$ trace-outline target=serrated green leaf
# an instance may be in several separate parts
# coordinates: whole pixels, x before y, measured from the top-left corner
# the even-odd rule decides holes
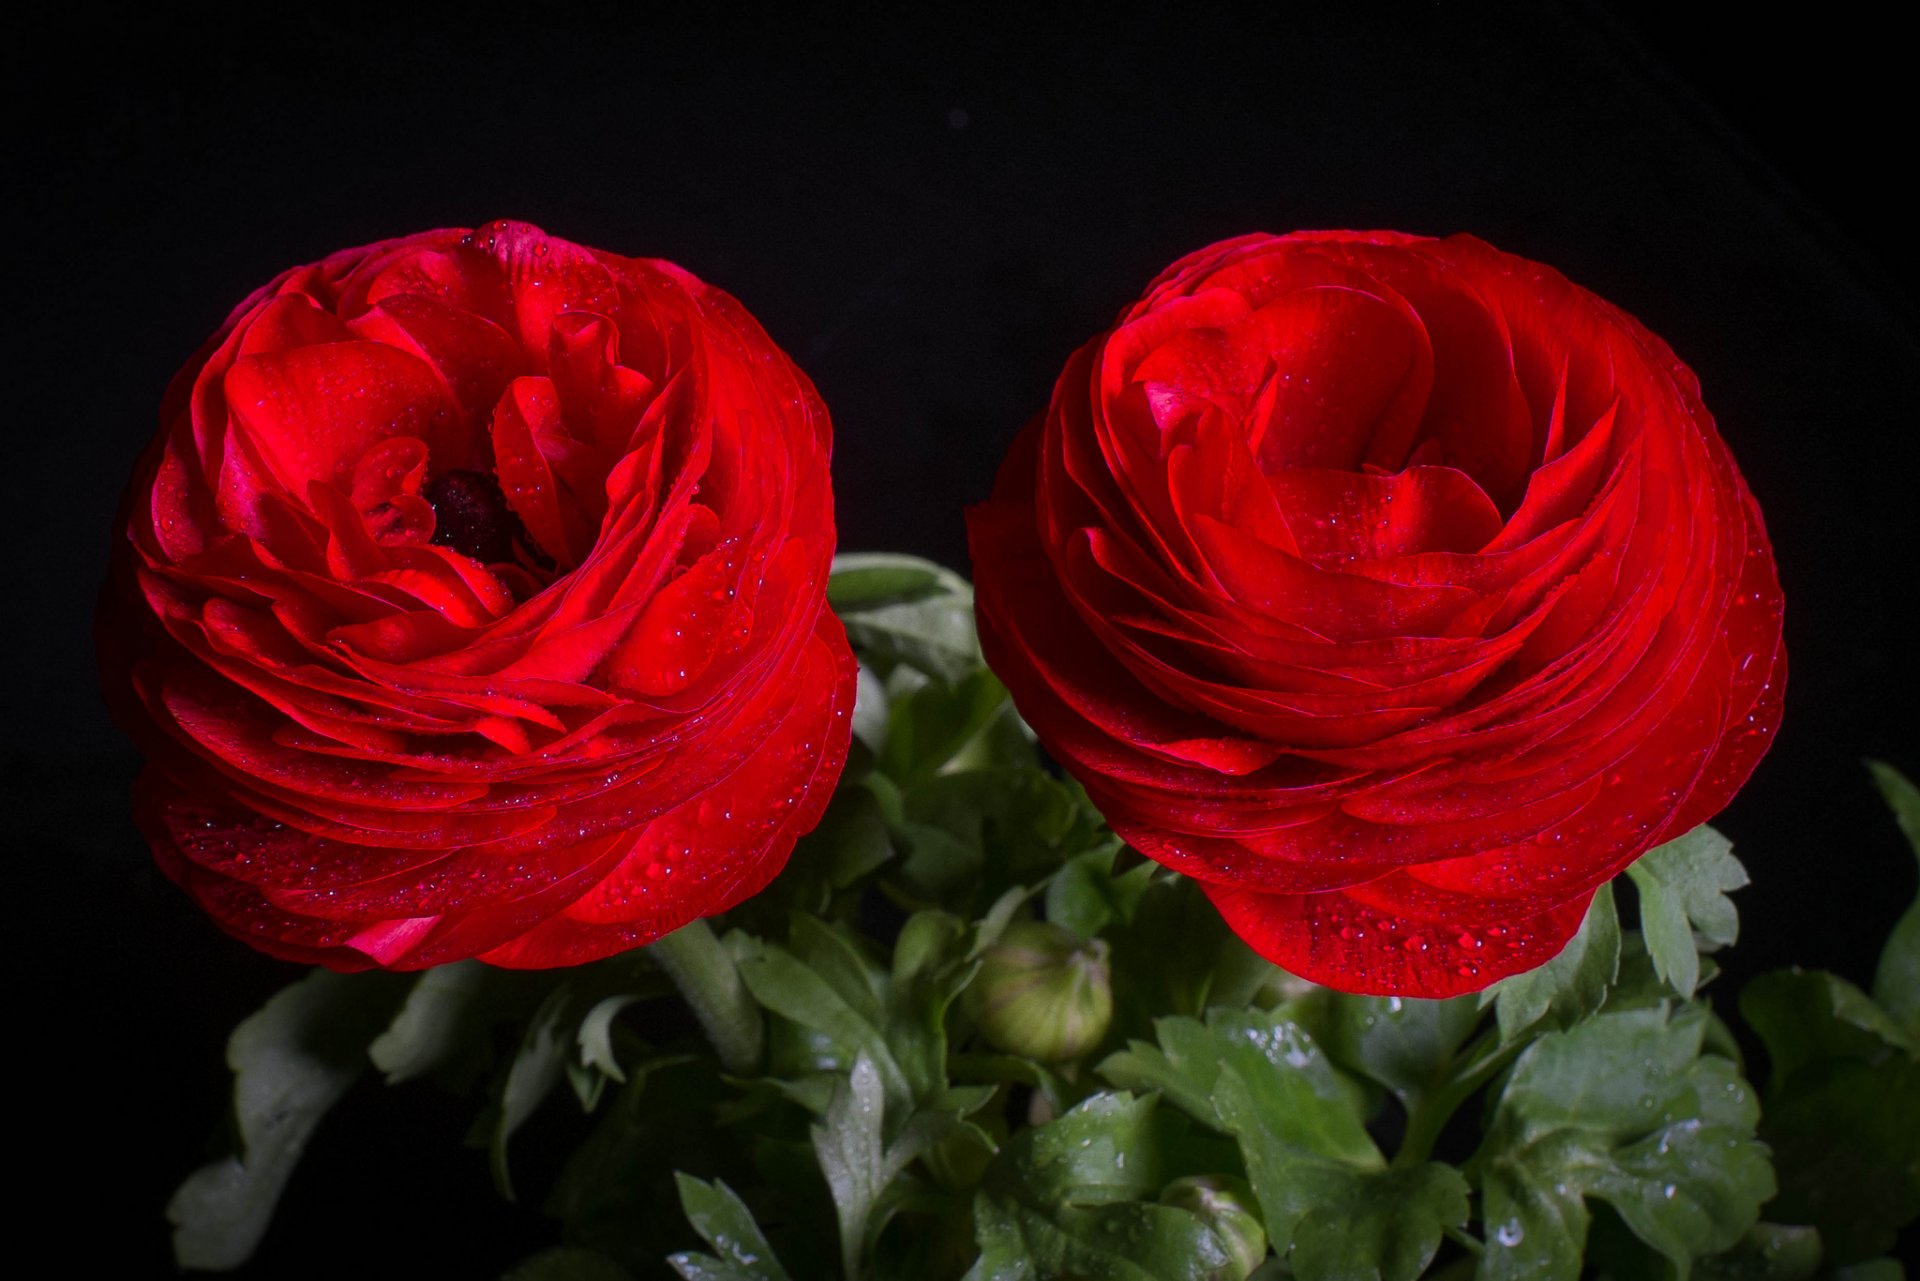
[[[1699,953],[1735,942],[1738,930],[1737,912],[1728,892],[1750,883],[1745,869],[1731,853],[1731,843],[1711,828],[1703,825],[1646,853],[1627,870],[1639,893],[1641,929],[1658,974],[1683,996],[1690,997],[1699,984]]]
[[[1586,1199],[1605,1200],[1639,1239],[1665,1255],[1683,1277],[1695,1255],[1728,1250],[1757,1220],[1758,1208],[1775,1190],[1765,1150],[1753,1137],[1758,1105],[1728,1060],[1700,1055],[1707,1015],[1701,1006],[1674,1013],[1654,1007],[1597,1014],[1568,1030],[1545,1034],[1522,1051],[1506,1080],[1475,1165],[1482,1173],[1486,1248],[1478,1274],[1487,1279],[1577,1277],[1590,1219]]]
[[[1206,1023],[1182,1016],[1155,1023],[1156,1044],[1136,1041],[1098,1065],[1099,1074],[1122,1089],[1161,1090],[1168,1100],[1204,1124],[1223,1125],[1216,1109],[1215,1089],[1223,1074],[1237,1070],[1252,1090],[1255,1109],[1284,1141],[1335,1160],[1369,1168],[1385,1164],[1365,1129],[1356,1106],[1357,1098],[1304,1027],[1282,1013],[1213,1009]]]
[[[722,1180],[708,1183],[679,1172],[674,1175],[682,1209],[695,1231],[717,1252],[715,1256],[684,1253],[669,1256],[668,1262],[685,1281],[790,1281],[787,1274],[748,1207]]]
[[[1445,1228],[1465,1224],[1467,1186],[1456,1171],[1434,1163],[1390,1170],[1364,1128],[1354,1094],[1304,1027],[1283,1013],[1214,1009],[1205,1024],[1189,1018],[1162,1019],[1156,1026],[1156,1044],[1135,1041],[1100,1065],[1100,1074],[1121,1087],[1160,1090],[1174,1105],[1236,1139],[1272,1245],[1298,1276],[1312,1281],[1361,1276],[1413,1281],[1433,1258]],[[1425,1084],[1477,1017],[1471,1001],[1422,1003],[1432,1008],[1409,1014],[1406,1029],[1380,1025],[1408,1012],[1376,1013],[1362,1000],[1345,998],[1353,1003],[1329,1021],[1344,1030],[1353,1058],[1369,1060],[1386,1077],[1407,1084]]]
[[[1510,1041],[1537,1027],[1564,1028],[1600,1008],[1620,970],[1622,938],[1611,883],[1599,887],[1578,931],[1561,952],[1539,967],[1498,982],[1482,996],[1493,1001],[1502,1041]]]
[[[316,970],[279,993],[235,1028],[227,1047],[227,1063],[234,1074],[233,1117],[238,1131],[239,1153],[200,1167],[182,1183],[167,1206],[176,1261],[183,1268],[225,1271],[249,1259],[267,1228],[277,1201],[318,1122],[368,1065],[367,1046],[393,1017],[401,1001],[405,981],[383,974],[349,976]]]
[[[1696,1275],[1704,1281],[1810,1281],[1820,1269],[1822,1247],[1817,1229],[1809,1227],[1762,1222],[1755,1225],[1731,1250],[1699,1260]]]
[[[1878,963],[1873,985],[1874,999],[1906,1030],[1910,1044],[1920,1045],[1920,897],[1916,898],[1897,922],[1886,943]],[[1920,858],[1920,790],[1901,772],[1883,762],[1868,762],[1874,778],[1917,858]]]
[[[503,1275],[501,1281],[631,1281],[631,1274],[607,1257],[594,1251],[570,1247],[555,1247],[528,1258]]]
[[[1221,1125],[1237,1137],[1271,1244],[1303,1281],[1369,1277],[1389,1281],[1414,1281],[1432,1260],[1445,1228],[1463,1225],[1467,1217],[1467,1185],[1458,1172],[1433,1162],[1406,1169],[1387,1169],[1369,1140],[1362,1154],[1356,1141],[1332,1144],[1325,1125],[1303,1124],[1302,1092],[1291,1086],[1301,1074],[1281,1063],[1274,1070],[1255,1072],[1253,1082],[1231,1067],[1221,1073],[1211,1098]]]

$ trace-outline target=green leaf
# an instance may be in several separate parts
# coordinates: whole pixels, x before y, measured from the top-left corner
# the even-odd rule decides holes
[[[1342,1135],[1343,1125],[1330,1127],[1307,1120],[1311,1112],[1332,1113],[1303,1102],[1299,1072],[1284,1062],[1249,1079],[1233,1067],[1222,1072],[1211,1098],[1221,1124],[1239,1139],[1249,1179],[1262,1208],[1264,1224],[1275,1249],[1303,1281],[1374,1277],[1387,1281],[1414,1281],[1433,1259],[1445,1228],[1463,1226],[1468,1215],[1467,1186],[1459,1172],[1434,1162],[1403,1169],[1386,1169],[1369,1139],[1361,1152],[1358,1136]]]
[[[1434,1256],[1445,1229],[1464,1226],[1469,1214],[1467,1182],[1457,1169],[1442,1164],[1430,1163],[1412,1167],[1344,1176],[1339,1196],[1324,1197],[1302,1216],[1294,1232],[1290,1265],[1295,1276],[1313,1281],[1409,1281],[1422,1275]]]
[[[1855,985],[1829,972],[1794,969],[1767,972],[1747,985],[1739,999],[1740,1012],[1767,1048],[1769,1063],[1768,1092],[1770,1096],[1790,1088],[1803,1067],[1836,1057],[1878,1063],[1899,1050],[1912,1050],[1904,1029]]]
[[[1136,1202],[1091,1206],[1037,1205],[982,1191],[976,1200],[974,1214],[980,1255],[962,1281],[1218,1281],[1231,1260],[1217,1238],[1195,1214],[1181,1208]]]
[[[1893,928],[1879,961],[1873,985],[1874,997],[1906,1031],[1911,1044],[1920,1045],[1920,898],[1916,898]],[[1894,767],[1878,761],[1869,763],[1873,776],[1914,852],[1920,858],[1920,789]]]
[[[528,1258],[503,1275],[502,1281],[631,1281],[631,1274],[607,1257],[594,1251],[570,1247],[555,1247]]]
[[[402,982],[383,974],[348,976],[317,970],[277,994],[234,1029],[228,1044],[227,1062],[234,1074],[233,1115],[239,1138],[239,1153],[201,1167],[185,1180],[168,1204],[176,1262],[184,1269],[223,1270],[237,1267],[250,1257],[268,1227],[276,1202],[319,1121],[367,1066],[367,1047],[400,1006]]]
[[[708,1183],[684,1174],[675,1174],[682,1209],[693,1228],[717,1254],[679,1253],[668,1257],[668,1263],[687,1281],[790,1281],[751,1212],[729,1186],[718,1180]]]
[[[397,1084],[447,1070],[470,1070],[485,1063],[488,1053],[487,1032],[498,1021],[525,1016],[529,998],[537,991],[538,977],[494,969],[474,960],[432,968],[417,976],[394,1020],[368,1048],[373,1064],[386,1075],[388,1084]]]
[[[947,766],[987,728],[988,724],[1010,708],[1006,688],[983,666],[953,680],[933,679],[890,701],[886,745],[879,758],[880,769],[907,788],[928,778]]]
[[[508,1200],[515,1199],[508,1161],[508,1144],[511,1137],[536,1110],[562,1078],[568,1056],[564,1029],[572,1006],[572,991],[564,987],[555,990],[541,1005],[526,1030],[518,1050],[498,1088],[489,1138],[490,1165],[497,1190]]]
[[[1042,1201],[1059,1201],[1080,1204],[1120,1201],[1155,1195],[1170,1176],[1162,1149],[1167,1134],[1154,1098],[1118,1093],[1098,1093],[1048,1124],[1019,1132],[1008,1141],[1000,1162],[1024,1193]]]
[[[1117,839],[1068,859],[1048,881],[1045,894],[1046,920],[1071,930],[1088,940],[1096,936],[1111,923],[1131,920],[1157,866],[1146,861],[1115,877],[1112,870],[1120,847]]]
[[[1157,1020],[1169,1015],[1199,1016],[1215,1001],[1215,984],[1229,965],[1244,956],[1244,945],[1234,938],[1197,884],[1187,877],[1154,877],[1143,890],[1130,921],[1115,921],[1103,933],[1112,948],[1111,971],[1116,1014],[1115,1027],[1127,1035],[1144,1036],[1151,1032]]]
[[[603,999],[592,1007],[582,1020],[576,1035],[582,1065],[592,1068],[613,1081],[624,1083],[627,1078],[619,1064],[612,1044],[613,1021],[620,1011],[639,998],[633,994],[617,994]]]
[[[843,1274],[849,1281],[856,1281],[862,1270],[860,1265],[868,1218],[892,1172],[883,1167],[882,1138],[885,1104],[879,1073],[867,1054],[858,1056],[846,1081],[834,1094],[823,1125],[812,1128],[813,1145],[838,1212]]]
[[[1708,1018],[1702,1006],[1675,1014],[1659,1007],[1600,1013],[1566,1031],[1547,1033],[1527,1047],[1515,1062],[1495,1109],[1486,1141],[1472,1164],[1481,1171],[1487,1241],[1479,1273],[1486,1280],[1577,1277],[1590,1220],[1586,1198],[1607,1201],[1635,1236],[1667,1257],[1684,1278],[1693,1256],[1727,1250],[1756,1222],[1759,1207],[1775,1190],[1765,1150],[1752,1136],[1759,1109],[1729,1060],[1700,1054]]]
[[[1578,932],[1561,952],[1538,968],[1504,979],[1482,994],[1482,1003],[1492,999],[1502,1040],[1508,1042],[1537,1027],[1564,1028],[1600,1008],[1620,970],[1622,936],[1610,882],[1596,892]]]
[[[855,749],[846,772],[849,778],[865,772],[865,767],[858,764],[860,757],[858,749],[864,747],[868,754],[875,755],[884,750],[891,703],[885,684],[869,665],[860,662],[857,670],[855,702],[851,718],[851,726]]]
[[[688,1242],[681,1217],[659,1210],[679,1200],[673,1172],[675,1166],[739,1174],[733,1153],[741,1132],[724,1132],[715,1125],[718,1110],[739,1095],[717,1072],[712,1054],[642,1057],[624,1064],[629,1082],[616,1087],[583,1141],[573,1148],[542,1209],[564,1223],[563,1238],[570,1243],[596,1249],[643,1276],[659,1272],[659,1261]],[[795,1138],[808,1175],[813,1174],[802,1131]],[[646,1213],[635,1213],[635,1206],[651,1207]],[[819,1209],[827,1209],[822,1191]]]
[[[1476,995],[1440,1000],[1392,997],[1367,997],[1333,993],[1321,1035],[1327,1054],[1337,1063],[1389,1088],[1408,1104],[1432,1092],[1448,1078],[1457,1051],[1479,1023],[1481,1013]]]
[[[1176,1133],[1153,1099],[1120,1094],[1096,1094],[1058,1119],[1014,1134],[994,1161],[975,1205],[976,1235],[982,1254],[967,1276],[975,1281],[1010,1281],[1015,1278],[1111,1278],[1117,1281],[1212,1281],[1229,1260],[1223,1245],[1197,1216],[1184,1209],[1138,1202],[1154,1195],[1176,1170],[1171,1151]]]
[[[1136,1041],[1098,1065],[1099,1074],[1123,1089],[1159,1089],[1177,1106],[1204,1123],[1227,1128],[1215,1109],[1216,1086],[1224,1074],[1237,1071],[1255,1091],[1254,1103],[1287,1142],[1338,1161],[1373,1167],[1385,1164],[1364,1128],[1353,1094],[1304,1027],[1281,1012],[1215,1010],[1205,1023],[1186,1017],[1166,1018],[1155,1023],[1157,1045]],[[1269,1226],[1277,1245],[1287,1239]]]
[[[1770,1065],[1761,1135],[1773,1148],[1782,1187],[1770,1214],[1819,1227],[1829,1263],[1852,1263],[1890,1249],[1899,1228],[1920,1214],[1920,1069],[1902,1028],[1855,986],[1829,973],[1774,971],[1754,981],[1741,993],[1740,1011],[1765,1045]]]
[[[886,672],[899,663],[941,680],[958,681],[982,665],[973,616],[973,592],[965,580],[945,569],[917,558],[880,554],[844,554],[836,558],[834,576],[829,580],[828,596],[855,649]]]
[[[1691,997],[1699,980],[1699,954],[1734,942],[1738,931],[1737,911],[1726,893],[1750,883],[1745,869],[1731,853],[1731,843],[1711,828],[1703,825],[1648,852],[1627,870],[1639,892],[1641,929],[1658,974],[1683,996]]]
[[[890,553],[841,553],[834,558],[827,590],[828,603],[836,610],[852,610],[921,599],[935,595],[951,595],[968,591],[968,584],[958,575],[933,562],[907,555]]]
[[[1755,1225],[1731,1250],[1699,1260],[1697,1275],[1705,1281],[1811,1281],[1820,1268],[1822,1250],[1818,1231],[1810,1227],[1761,1222]]]
[[[887,1037],[881,1026],[877,1000],[862,999],[853,985],[845,995],[813,968],[783,948],[768,944],[757,954],[740,961],[740,974],[750,993],[763,1007],[800,1026],[825,1036],[830,1047],[838,1047],[849,1067],[859,1055],[866,1055],[880,1075],[889,1104],[903,1113],[911,1104],[914,1093],[888,1046]]]
[[[1432,1261],[1445,1228],[1465,1224],[1468,1186],[1456,1171],[1431,1163],[1390,1171],[1365,1129],[1353,1093],[1308,1032],[1284,1013],[1214,1009],[1205,1024],[1189,1018],[1163,1019],[1156,1024],[1156,1045],[1137,1041],[1100,1064],[1099,1073],[1121,1087],[1159,1090],[1182,1110],[1236,1138],[1273,1248],[1306,1281],[1362,1276],[1411,1281]],[[1368,1060],[1382,1076],[1408,1085],[1423,1084],[1441,1070],[1432,1061],[1449,1057],[1476,1017],[1470,1001],[1421,1003],[1426,1009],[1388,1013],[1354,997],[1330,1018],[1329,1039],[1341,1039],[1354,1060]],[[1407,1027],[1381,1024],[1405,1016]]]

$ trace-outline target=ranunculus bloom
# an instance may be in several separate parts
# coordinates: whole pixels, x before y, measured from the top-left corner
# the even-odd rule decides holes
[[[1294,973],[1350,991],[1444,997],[1546,961],[1576,930],[1595,889],[1645,850],[1712,816],[1747,777],[1777,728],[1784,671],[1780,593],[1759,513],[1682,364],[1634,319],[1547,269],[1461,236],[1436,241],[1391,233],[1306,233],[1232,239],[1180,260],[1067,364],[1046,413],[1018,439],[989,500],[969,518],[983,645],[1026,719],[1124,837],[1149,856],[1200,881],[1231,927],[1256,950]]]
[[[856,666],[823,594],[834,544],[828,416],[810,384],[734,299],[663,261],[620,258],[501,221],[474,232],[441,230],[343,252],[285,273],[248,299],[176,379],[125,503],[99,633],[110,697],[148,758],[135,808],[161,867],[230,932],[274,955],[340,968],[414,968],[470,957],[517,968],[574,964],[643,943],[760,890],[819,815],[846,756]]]

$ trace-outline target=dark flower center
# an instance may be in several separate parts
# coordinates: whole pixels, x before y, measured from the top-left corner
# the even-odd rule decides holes
[[[485,472],[455,469],[435,475],[426,486],[424,496],[434,509],[436,521],[432,541],[486,564],[515,562],[514,544],[529,542],[521,521],[513,511],[495,477]]]

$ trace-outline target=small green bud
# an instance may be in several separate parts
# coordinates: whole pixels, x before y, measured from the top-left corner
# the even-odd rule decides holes
[[[964,1006],[990,1044],[1003,1051],[1045,1062],[1062,1062],[1084,1054],[1102,1040],[1113,1017],[1106,944],[1101,940],[1085,941],[1059,925],[1032,921],[1013,924],[983,955],[981,968],[964,993]]]
[[[1225,1175],[1183,1177],[1165,1186],[1160,1197],[1161,1203],[1190,1211],[1202,1220],[1227,1251],[1230,1261],[1227,1270],[1219,1273],[1220,1281],[1244,1281],[1267,1259],[1268,1242],[1250,1186],[1242,1179]]]

